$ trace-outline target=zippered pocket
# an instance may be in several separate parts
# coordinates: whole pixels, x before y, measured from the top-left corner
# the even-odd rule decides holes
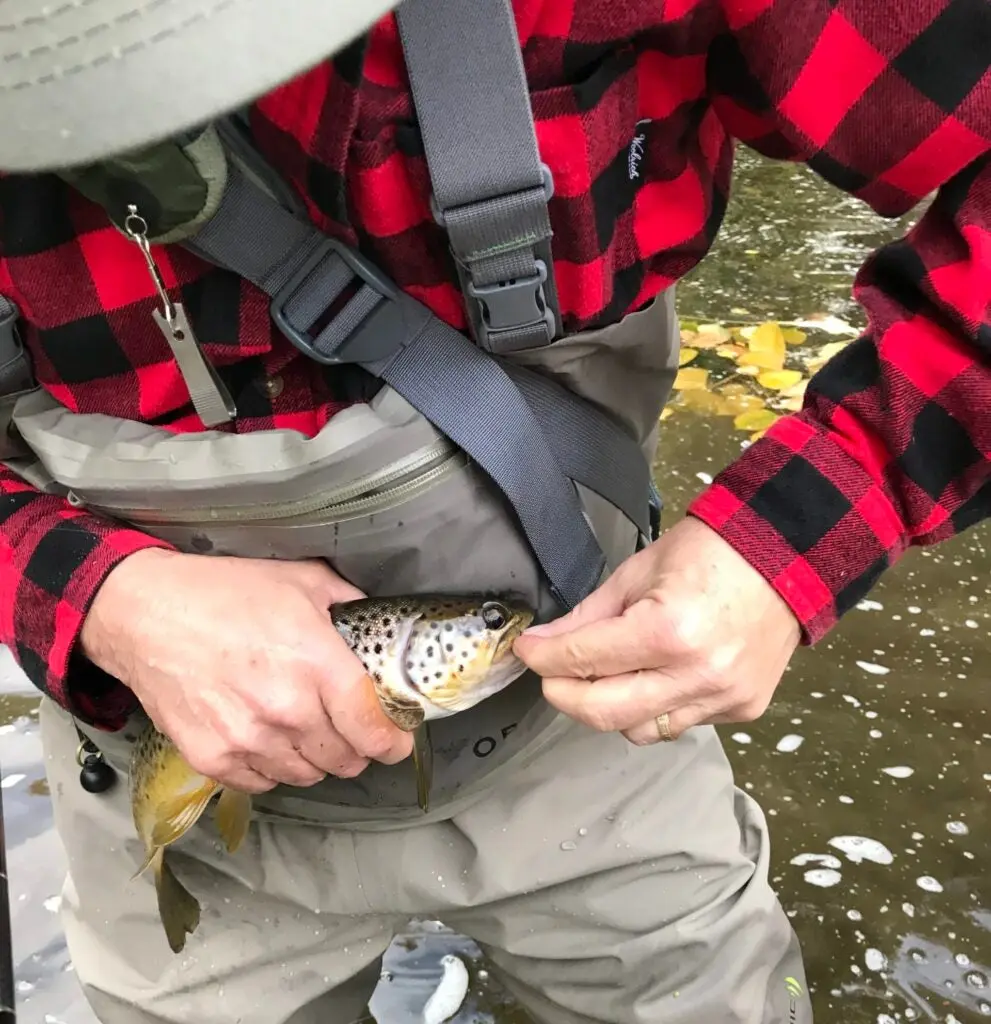
[[[68,500],[72,505],[138,525],[215,523],[219,524],[284,523],[288,525],[341,522],[391,509],[411,500],[467,467],[469,460],[466,454],[448,441],[441,440],[431,446],[363,476],[341,484],[322,487],[313,495],[297,500],[253,503],[249,505],[191,505],[183,509],[151,510],[120,505],[109,506],[89,503],[70,490]]]

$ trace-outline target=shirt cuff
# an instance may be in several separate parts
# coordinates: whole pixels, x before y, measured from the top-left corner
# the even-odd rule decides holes
[[[844,614],[861,600],[907,547],[907,535],[899,516],[878,482],[842,446],[838,438],[806,412],[782,419],[713,480],[713,484],[690,504],[686,513],[706,523],[758,570],[790,607],[802,627],[802,643],[812,645],[825,636]]]
[[[13,654],[32,683],[71,714],[96,727],[112,731],[121,728],[138,703],[131,690],[88,660],[77,646],[85,617],[106,576],[125,558],[147,547],[172,548],[166,541],[84,514],[61,518],[35,541],[15,588],[14,607]]]

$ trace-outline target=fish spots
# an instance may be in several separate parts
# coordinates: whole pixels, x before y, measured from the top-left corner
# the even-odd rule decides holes
[[[380,642],[376,642],[373,648],[374,654],[379,655],[383,652],[383,646]]]

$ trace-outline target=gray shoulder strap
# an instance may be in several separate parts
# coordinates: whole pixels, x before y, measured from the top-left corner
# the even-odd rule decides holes
[[[434,215],[447,232],[458,269],[473,334],[480,347],[498,354],[550,344],[560,332],[560,318],[551,254],[551,230],[547,204],[553,188],[549,169],[540,162],[527,83],[510,0],[404,0],[396,14],[432,185]]]
[[[574,484],[586,485],[622,511],[636,526],[643,540],[649,538],[650,469],[637,443],[610,418],[559,385],[488,354],[396,286],[360,254],[318,232],[311,223],[292,214],[236,167],[232,167],[218,211],[186,245],[200,256],[246,277],[272,297],[271,315],[294,346],[324,365],[354,363],[385,381],[466,452],[506,496],[559,604],[570,609],[597,587],[607,564],[585,515]],[[327,322],[327,310],[337,310]]]

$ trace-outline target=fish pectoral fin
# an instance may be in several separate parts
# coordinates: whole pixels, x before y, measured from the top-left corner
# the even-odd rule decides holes
[[[246,837],[250,823],[252,811],[252,800],[250,795],[236,790],[224,788],[221,793],[216,806],[214,816],[217,828],[226,845],[228,854],[234,854]]]
[[[180,795],[162,803],[159,809],[151,831],[151,842],[153,846],[164,847],[176,841],[195,824],[205,809],[210,800],[220,787],[219,783],[209,780],[192,792]]]
[[[161,847],[152,847],[148,852],[142,864],[132,876],[130,880],[133,881],[142,875],[152,864],[156,857],[161,851]]]
[[[177,954],[185,947],[186,934],[192,934],[198,925],[200,918],[200,904],[178,879],[166,861],[164,848],[159,848],[152,857],[159,913],[171,951]]]
[[[413,731],[413,761],[416,774],[417,794],[418,804],[423,812],[427,812],[429,805],[429,799],[433,776],[433,748],[428,723],[424,721]]]

